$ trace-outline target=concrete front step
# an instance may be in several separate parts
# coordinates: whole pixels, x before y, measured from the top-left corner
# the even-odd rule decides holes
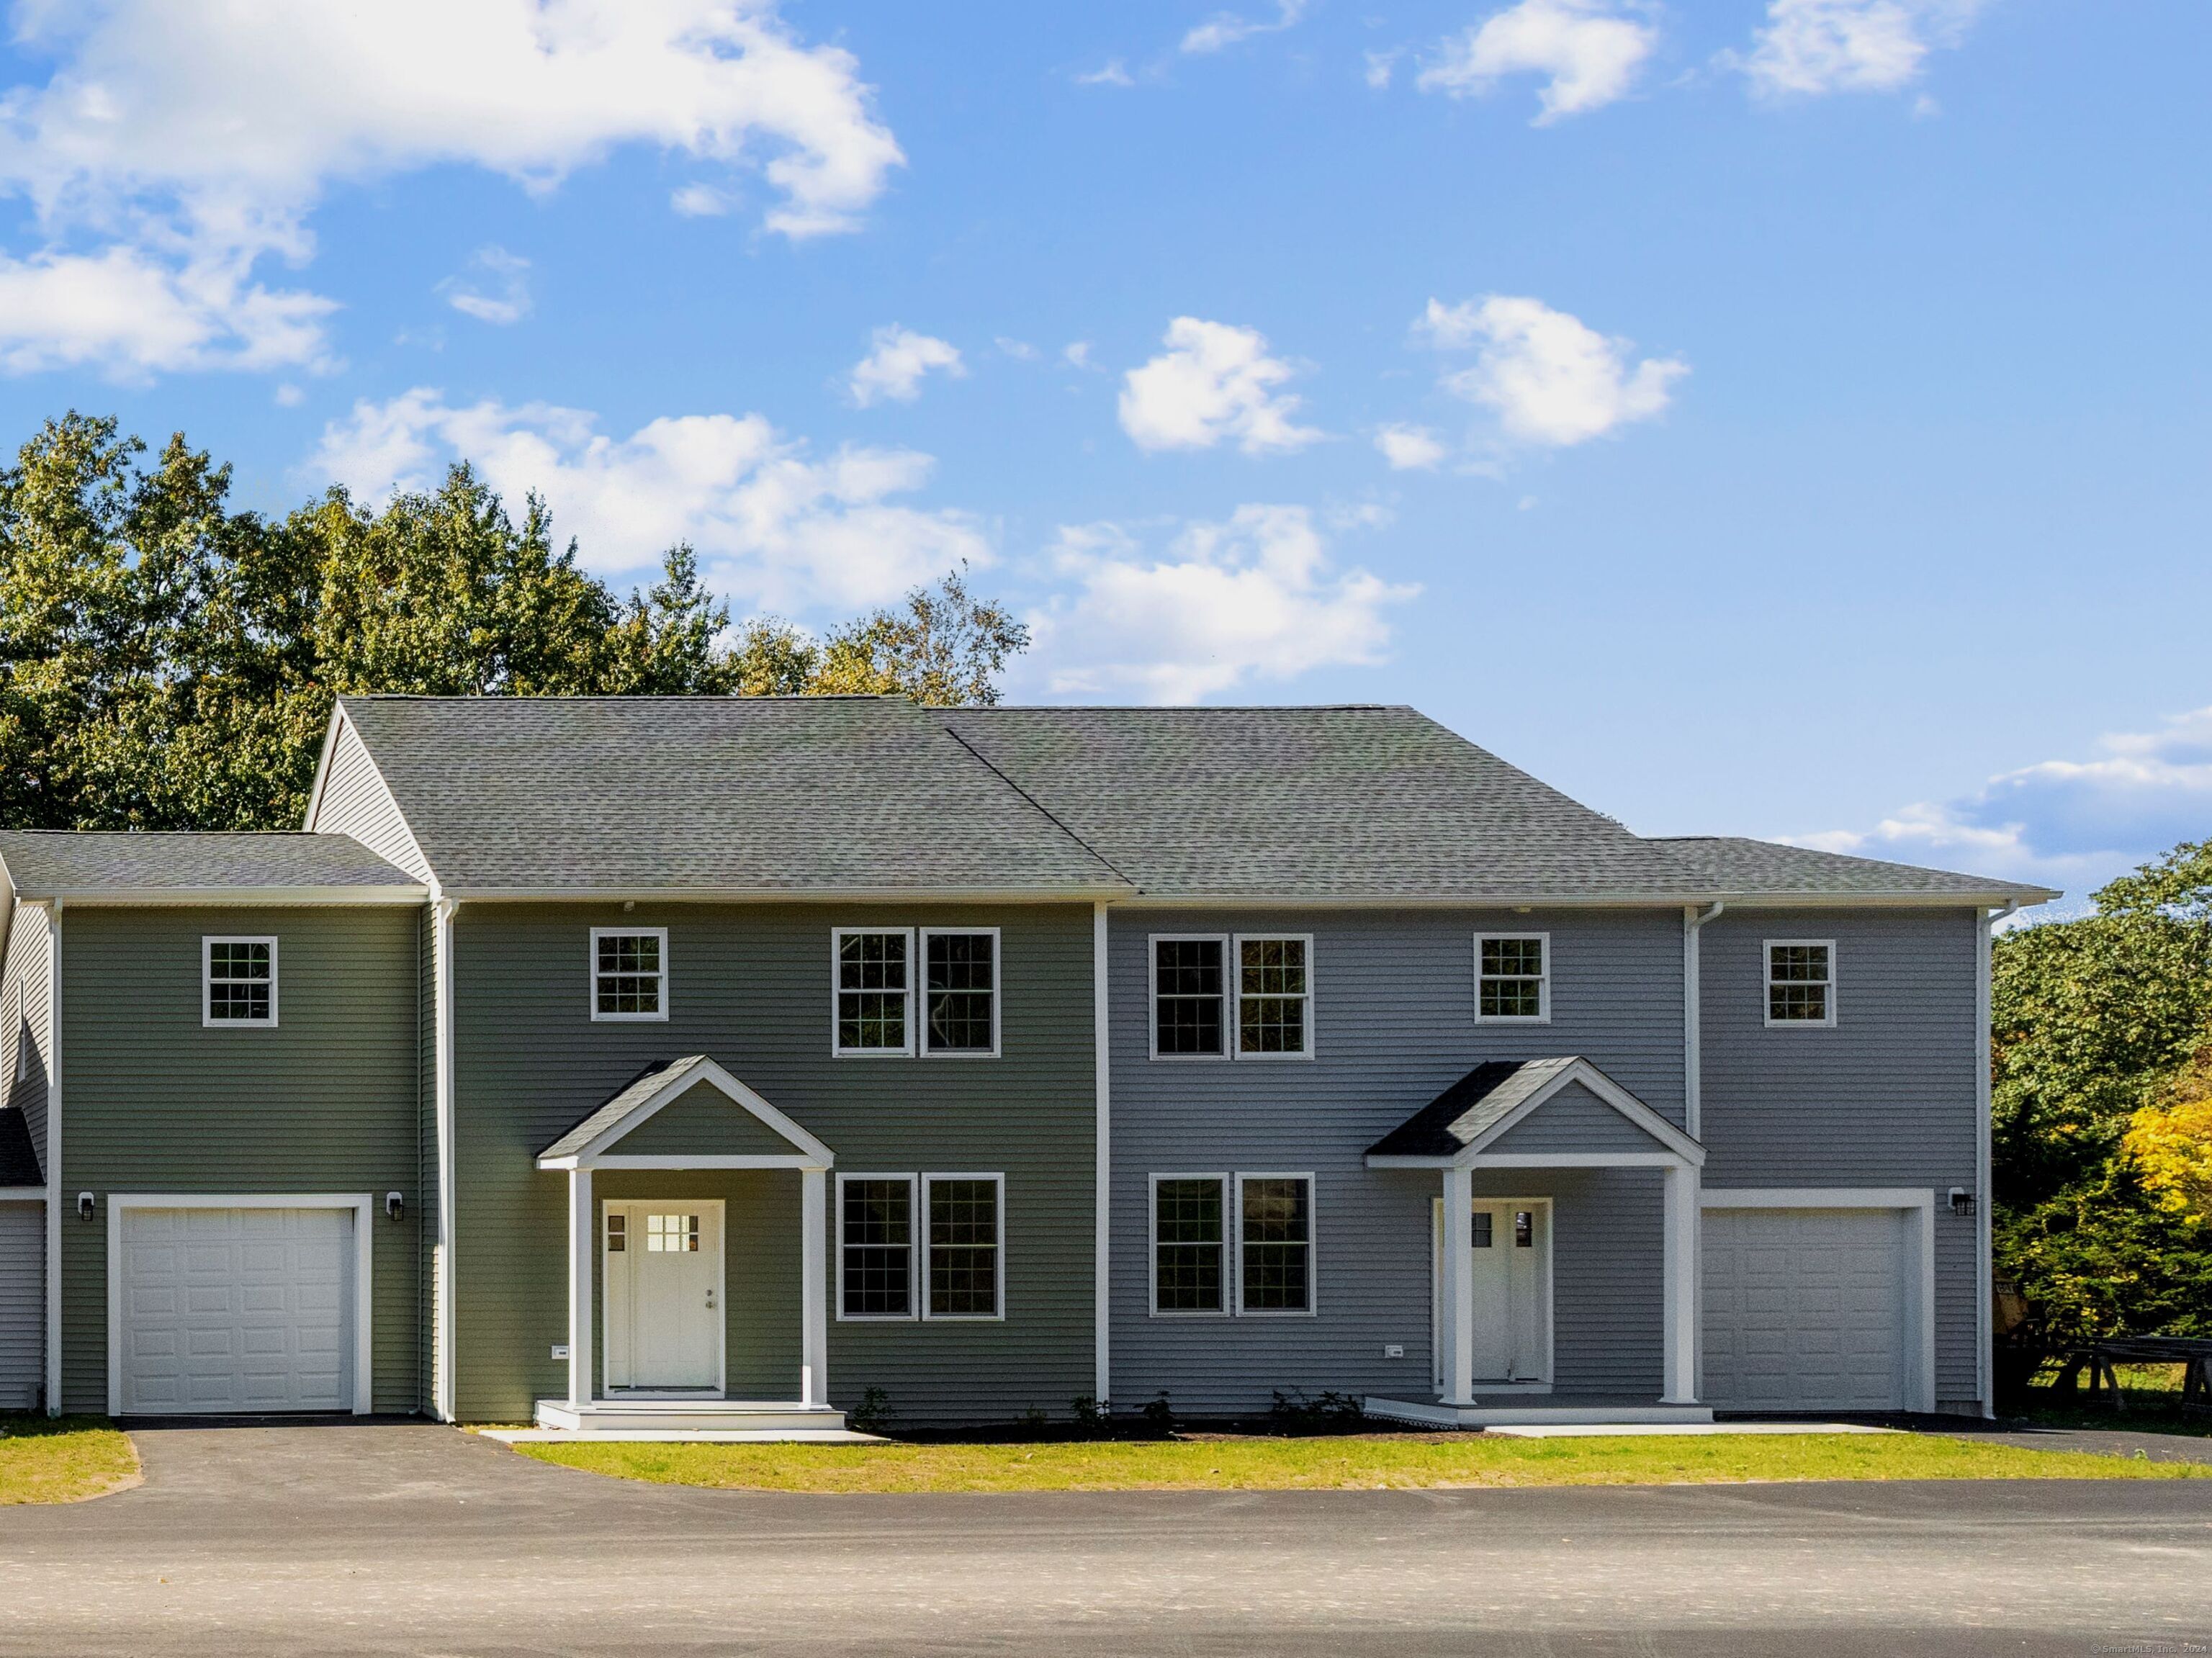
[[[741,1433],[749,1436],[843,1434],[847,1430],[844,1412],[828,1406],[793,1402],[662,1398],[623,1398],[588,1401],[580,1405],[561,1400],[540,1400],[534,1412],[535,1427],[582,1437]]]

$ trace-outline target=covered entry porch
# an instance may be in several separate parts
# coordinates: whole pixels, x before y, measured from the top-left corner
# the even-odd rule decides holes
[[[1698,1187],[1704,1149],[1588,1060],[1573,1057],[1480,1065],[1367,1151],[1370,1169],[1436,1172],[1432,1255],[1432,1392],[1425,1396],[1367,1399],[1370,1414],[1440,1426],[1711,1422],[1712,1411],[1697,1397]],[[1575,1339],[1560,1341],[1562,1261]]]
[[[827,1402],[826,1186],[834,1156],[826,1145],[710,1058],[695,1055],[649,1069],[538,1155],[537,1168],[567,1175],[568,1394],[536,1402],[537,1427],[565,1434],[676,1438],[845,1437],[843,1415]]]

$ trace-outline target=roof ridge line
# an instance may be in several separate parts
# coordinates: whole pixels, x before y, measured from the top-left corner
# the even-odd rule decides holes
[[[1075,830],[963,737],[949,722],[940,717],[935,720],[939,729],[976,761],[1119,879],[1127,884],[1134,892],[1144,889]]]

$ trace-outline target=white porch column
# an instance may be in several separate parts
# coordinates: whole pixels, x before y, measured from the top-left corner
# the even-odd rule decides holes
[[[579,1408],[590,1403],[592,1395],[592,1377],[593,1248],[595,1235],[592,1171],[586,1167],[569,1171],[568,1307],[568,1403]]]
[[[1697,1401],[1696,1357],[1698,1315],[1698,1278],[1699,1245],[1700,1174],[1697,1168],[1683,1163],[1668,1165],[1663,1170],[1662,1207],[1662,1404],[1691,1404]]]
[[[802,1169],[802,1401],[808,1406],[827,1405],[827,1359],[826,1171],[819,1167]]]
[[[1440,1339],[1444,1361],[1442,1369],[1445,1384],[1443,1403],[1463,1405],[1471,1402],[1473,1358],[1472,1224],[1471,1170],[1453,1166],[1443,1170]]]

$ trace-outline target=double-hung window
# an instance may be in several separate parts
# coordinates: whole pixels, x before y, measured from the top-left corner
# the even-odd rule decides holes
[[[833,970],[835,974],[835,1052],[841,1055],[907,1055],[915,1052],[912,1013],[912,930],[900,929],[836,929],[833,934]]]
[[[1152,1049],[1154,1058],[1307,1058],[1313,1053],[1312,940],[1309,935],[1156,935],[1150,939],[1152,1012]]]
[[[1834,942],[1831,940],[1765,940],[1766,978],[1765,1024],[1832,1028],[1836,1022]]]
[[[203,1025],[207,1027],[273,1028],[278,1024],[277,987],[278,940],[273,937],[204,937],[203,941]]]
[[[838,1315],[841,1320],[995,1320],[1004,1315],[1004,1175],[998,1174],[908,1174],[840,1175],[838,1182]]]
[[[925,1011],[922,1033],[924,1053],[933,1055],[991,1057],[999,1052],[999,932],[997,929],[921,929]]]
[[[1236,1314],[1247,1316],[1311,1314],[1316,1299],[1312,1175],[1308,1174],[1157,1175],[1152,1180],[1152,1311],[1158,1315]]]
[[[1477,985],[1476,1017],[1481,1022],[1545,1023],[1549,1019],[1548,978],[1549,950],[1547,933],[1479,935],[1475,941]]]
[[[595,1022],[656,1022],[668,1019],[668,944],[666,929],[593,928],[591,934],[591,1018]]]

